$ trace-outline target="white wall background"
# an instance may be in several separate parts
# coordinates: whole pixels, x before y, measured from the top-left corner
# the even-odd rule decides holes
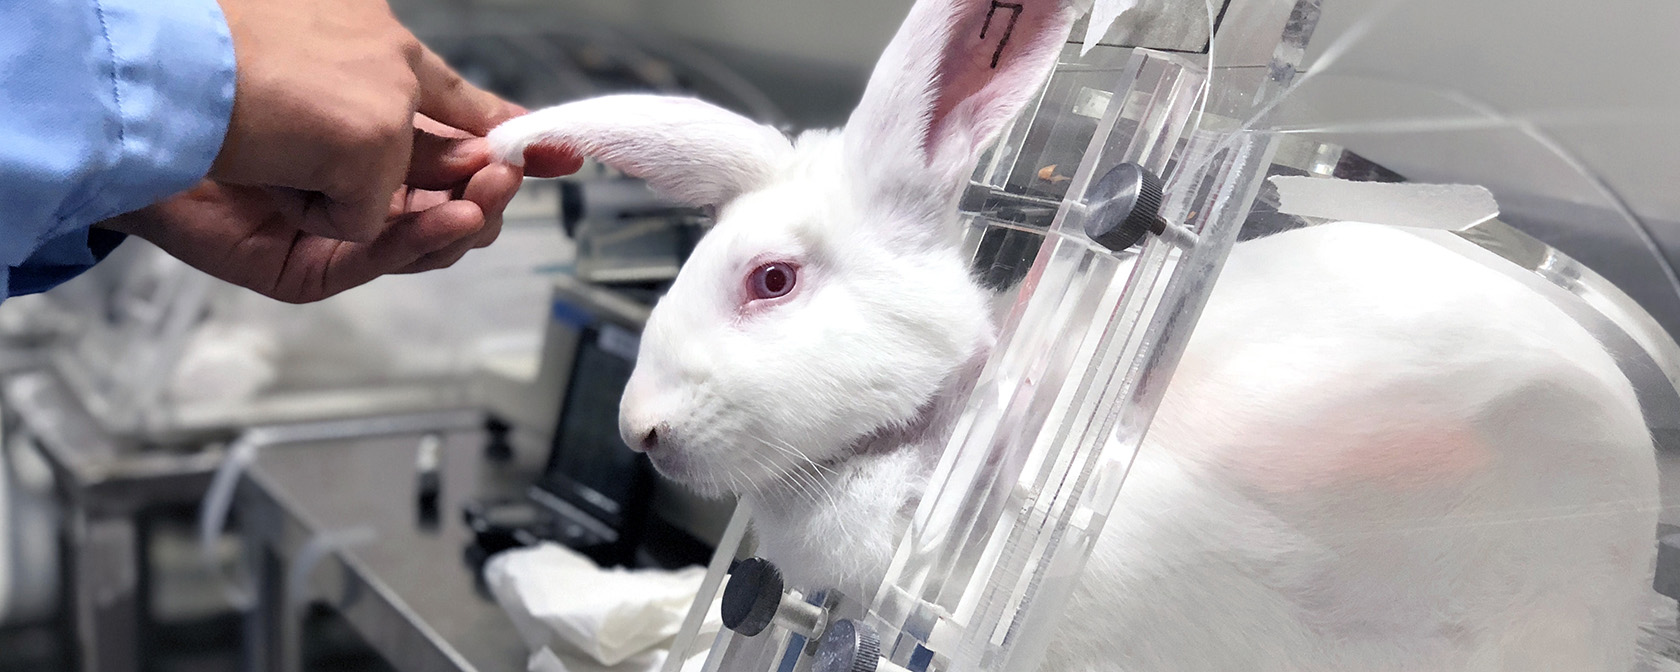
[[[1353,43],[1331,71],[1345,75],[1369,75],[1466,92],[1508,113],[1551,119],[1542,126],[1628,197],[1642,215],[1680,223],[1680,0],[1324,0],[1324,14],[1313,44],[1314,56],[1373,12],[1384,12],[1366,35]],[[702,43],[729,46],[770,59],[779,57],[836,67],[862,78],[910,5],[909,0],[564,0],[562,4],[613,20],[660,28]],[[1533,187],[1538,181],[1565,200],[1602,201],[1527,137],[1483,132],[1413,134],[1403,138],[1366,136],[1347,140],[1423,179],[1461,179]],[[1326,79],[1301,92],[1324,119],[1347,121],[1393,114],[1398,85],[1382,96],[1351,82]],[[1458,117],[1462,108],[1417,90],[1408,92],[1415,111]],[[531,0],[486,0],[504,3]]]
[[[1279,123],[1340,125],[1396,119],[1471,119],[1477,115],[1449,97],[1464,96],[1504,114],[1528,119],[1628,203],[1675,259],[1680,262],[1680,0],[1323,0],[1324,12],[1309,54],[1309,63],[1332,44],[1346,47],[1340,59],[1297,93],[1291,105],[1279,111]],[[765,68],[761,81],[805,102],[805,110],[836,108],[823,122],[839,122],[882,48],[910,6],[911,0],[452,0],[481,4],[541,5],[662,30],[732,52],[731,63],[743,69]],[[1680,333],[1680,299],[1662,280],[1651,256],[1624,223],[1602,219],[1612,203],[1590,180],[1535,139],[1513,128],[1483,128],[1473,130],[1347,134],[1334,138],[1415,180],[1481,183],[1495,189],[1513,219],[1517,193],[1531,198],[1520,207],[1526,217],[1542,221],[1530,230],[1587,262],[1635,294]],[[1374,14],[1378,17],[1356,41],[1343,39]],[[798,90],[799,72],[816,81],[815,89]],[[1575,224],[1596,217],[1593,226]]]
[[[1507,113],[1535,118],[1542,127],[1620,191],[1647,217],[1680,223],[1680,1],[1660,0],[1402,0],[1391,13],[1382,16],[1330,71],[1374,75],[1466,92]],[[1391,154],[1389,161],[1423,177],[1456,177],[1502,185],[1552,188],[1560,198],[1591,203],[1601,197],[1579,192],[1580,181],[1557,173],[1560,163],[1518,133],[1506,133],[1508,143],[1488,139],[1498,133],[1484,132],[1417,134],[1402,138],[1365,138],[1374,153]],[[1313,44],[1321,51],[1368,14],[1392,3],[1384,0],[1325,0],[1320,32]],[[1331,113],[1358,117],[1358,96],[1343,96]],[[1460,107],[1436,98],[1435,112],[1452,113]],[[1413,102],[1429,100],[1431,95],[1420,90]]]
[[[1680,261],[1680,0],[1323,0],[1323,14],[1307,58],[1313,63],[1333,44],[1343,54],[1322,75],[1299,89],[1297,104],[1280,111],[1279,123],[1320,121],[1343,125],[1398,119],[1472,120],[1481,115],[1454,97],[1527,121],[1631,206],[1674,260]],[[1520,129],[1483,127],[1472,130],[1346,134],[1335,138],[1414,180],[1480,183],[1493,188],[1507,207],[1508,218],[1592,265],[1632,293],[1675,329],[1680,329],[1680,302],[1652,257],[1623,220],[1603,218],[1613,208],[1611,199],[1575,166]],[[815,60],[851,71],[860,82],[911,3],[907,0],[637,0],[643,18],[697,41],[730,44],[767,55]],[[587,0],[626,12],[625,2]]]
[[[579,10],[599,19],[660,29],[701,43],[729,46],[758,53],[768,58],[778,56],[866,72],[911,5],[910,0],[479,0],[480,5],[526,5],[543,4]]]

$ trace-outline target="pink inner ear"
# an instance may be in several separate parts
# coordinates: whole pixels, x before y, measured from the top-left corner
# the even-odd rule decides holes
[[[557,177],[575,173],[581,166],[583,159],[572,149],[556,145],[535,144],[527,147],[523,153],[526,175],[534,177]]]
[[[932,156],[941,144],[965,126],[971,143],[988,141],[1037,89],[1041,59],[1033,57],[1046,49],[1057,49],[1062,41],[1060,14],[1066,11],[1059,0],[960,0],[953,9],[955,16],[937,74],[937,93],[927,136],[923,139],[924,149]]]

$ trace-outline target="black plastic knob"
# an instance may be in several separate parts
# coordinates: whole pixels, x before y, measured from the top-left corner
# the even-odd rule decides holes
[[[1123,163],[1114,167],[1094,184],[1086,193],[1090,208],[1085,224],[1085,231],[1092,240],[1113,251],[1120,251],[1136,245],[1147,233],[1163,234],[1168,224],[1159,216],[1163,198],[1160,178],[1136,163]]]
[[[779,570],[769,561],[754,557],[736,563],[724,591],[720,609],[723,623],[728,628],[740,634],[751,637],[763,632],[771,623],[779,608],[783,596],[784,582]]]
[[[877,672],[880,655],[880,640],[872,627],[852,619],[842,619],[830,625],[822,636],[813,659],[811,672]]]

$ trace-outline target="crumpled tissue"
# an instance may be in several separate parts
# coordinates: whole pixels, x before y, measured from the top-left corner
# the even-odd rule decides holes
[[[497,601],[509,615],[522,638],[533,653],[528,665],[531,672],[651,672],[661,667],[704,578],[705,568],[693,567],[678,570],[601,568],[579,553],[558,544],[546,543],[534,547],[507,551],[492,558],[485,567],[486,580]],[[699,641],[707,644],[722,626],[717,603],[712,604]]]

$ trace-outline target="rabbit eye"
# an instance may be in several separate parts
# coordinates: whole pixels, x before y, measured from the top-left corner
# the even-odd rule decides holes
[[[780,262],[772,262],[760,266],[753,271],[748,278],[748,287],[754,299],[770,299],[784,296],[793,289],[796,281],[796,271],[794,266]]]

